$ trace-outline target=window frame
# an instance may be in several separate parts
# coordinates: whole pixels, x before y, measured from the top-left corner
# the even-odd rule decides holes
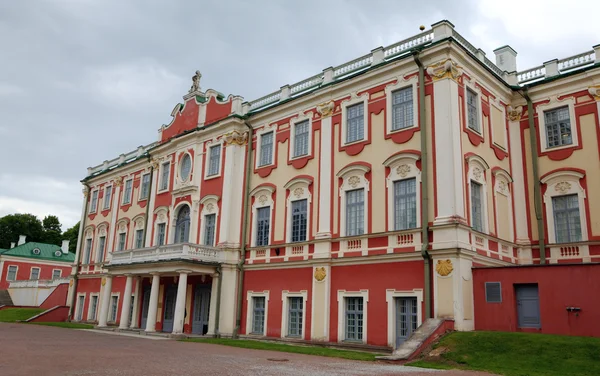
[[[83,258],[82,264],[86,265],[90,264],[92,260],[93,246],[93,240],[91,236],[87,236],[85,240],[85,242]],[[89,248],[88,246],[89,243]]]
[[[108,313],[107,322],[114,323],[116,323],[119,317],[118,310],[119,312],[119,307],[120,293],[111,293],[109,302],[109,309]],[[113,316],[113,298],[116,298],[116,300],[114,312],[114,319]]]
[[[267,247],[270,245],[271,231],[271,227],[272,225],[271,220],[272,214],[270,206],[264,206],[256,208],[256,222],[255,235],[256,247]],[[265,234],[259,234],[260,231],[261,221],[266,221],[268,228]],[[264,213],[263,212],[267,214],[265,218],[260,219],[260,213]],[[266,244],[262,244],[265,237],[266,235]]]
[[[340,144],[342,147],[356,144],[363,142],[367,142],[370,140],[369,121],[369,108],[368,103],[369,95],[367,91],[360,96],[353,94],[352,98],[341,102],[341,108],[342,112],[341,117],[341,121]],[[359,103],[363,103],[363,138],[352,142],[347,142],[348,127],[347,114],[347,109]]]
[[[134,249],[137,249],[144,248],[144,237],[145,239],[144,229],[136,229],[134,232]],[[138,238],[138,234],[140,234],[141,232],[141,238]],[[138,242],[140,242],[142,243],[138,245]]]
[[[86,294],[84,293],[78,293],[77,296],[75,314],[75,321],[80,322],[84,321],[83,320],[84,307],[85,307]],[[81,301],[81,298],[83,298],[83,301]]]
[[[149,172],[142,174],[140,180],[140,185],[138,201],[144,201],[149,199],[150,197],[150,193],[152,181],[152,174]],[[144,197],[144,190],[145,192],[144,185],[144,178],[148,176],[147,193]]]
[[[481,101],[482,101],[481,94],[481,90],[477,91],[467,85],[465,88],[465,112],[467,129],[468,129],[482,136],[483,136],[482,112],[482,108]],[[476,124],[474,125],[477,127],[473,127],[470,121],[469,114],[470,109],[471,105],[469,103],[469,96],[475,97],[475,103],[474,108]]]
[[[307,306],[308,294],[307,290],[303,290],[295,292],[293,292],[286,290],[282,290],[282,309],[281,332],[281,338],[307,339],[306,326]],[[298,298],[302,299],[302,307],[301,330],[301,335],[289,335],[289,316],[290,312],[289,305],[289,298]]]
[[[489,198],[487,176],[489,166],[484,159],[476,155],[466,157],[468,165],[467,182],[466,192],[469,205],[469,226],[473,232],[474,231],[485,234],[489,234],[490,225],[489,210],[488,202]],[[481,216],[482,220],[482,230],[480,231],[473,227],[472,206],[471,180],[472,181],[481,185],[481,207],[482,212]],[[485,245],[487,248],[487,239]]]
[[[207,155],[205,163],[205,174],[204,179],[207,180],[215,178],[220,177],[222,173],[222,165],[224,150],[224,143],[221,141],[208,142],[206,148],[207,152],[206,153]],[[217,172],[212,172],[211,167],[211,163],[213,158],[213,152],[217,147],[219,150],[219,155],[217,160],[216,158],[217,164]]]
[[[338,312],[338,342],[360,343],[367,344],[368,336],[368,315],[369,289],[355,291],[337,290]],[[363,298],[362,328],[363,326],[362,339],[360,340],[346,340],[346,298]]]
[[[58,279],[62,278],[62,270],[60,269],[53,269],[52,272],[52,277],[53,281],[54,279]],[[55,272],[58,272],[58,277],[55,277]]]
[[[159,182],[157,192],[161,193],[169,191],[170,186],[171,166],[171,161],[169,157],[168,160],[163,161],[160,165],[159,172]],[[166,178],[165,175],[165,170],[166,172]]]
[[[390,92],[391,102],[390,110],[391,120],[391,127],[390,132],[396,132],[404,130],[409,129],[415,126],[415,119],[414,92],[413,85],[409,85],[395,90]],[[395,114],[395,109],[399,107],[408,107],[410,104],[410,109],[412,121],[407,125],[401,127],[397,127]],[[410,99],[404,101],[399,103],[395,103],[395,98],[397,94],[402,92],[410,93]],[[406,113],[405,118],[406,120]]]
[[[579,138],[580,126],[575,111],[575,107],[576,101],[574,97],[565,98],[560,100],[555,97],[551,97],[549,103],[540,104],[536,106],[536,113],[538,120],[538,136],[541,153],[543,154],[560,150],[573,148],[576,149],[581,147]],[[546,137],[546,124],[545,113],[551,111],[559,109],[564,107],[568,107],[569,116],[571,131],[571,144],[549,147],[547,138]]]
[[[487,280],[484,284],[485,301],[486,303],[499,304],[503,302],[502,295],[502,285],[500,281],[488,282]],[[489,299],[488,292],[488,285],[493,285],[491,284],[497,285],[499,289],[500,293],[499,300],[497,301],[493,301]]]
[[[305,158],[312,156],[312,117],[302,114],[290,122],[290,146],[289,161],[293,160]],[[307,121],[307,154],[296,154],[296,136],[297,127]]]
[[[87,321],[98,321],[99,294],[93,293],[94,294],[90,294],[90,298],[88,304],[88,308]],[[94,299],[92,298],[96,298],[96,302],[93,314],[92,316],[92,303]]]
[[[544,120],[544,128],[546,139],[546,146],[548,149],[552,149],[569,146],[573,144],[573,129],[568,105],[565,106],[549,109],[543,112]],[[568,130],[570,142],[568,143],[562,143],[562,130],[560,126],[561,121],[549,122],[546,116],[552,113],[557,113],[566,110],[566,112],[569,116],[568,123]],[[550,141],[548,133],[548,129],[550,125],[554,126],[558,126],[559,138],[559,144],[555,145],[550,145]]]
[[[418,76],[413,76],[406,80],[402,75],[397,77],[396,83],[387,85],[385,89],[386,103],[386,109],[390,109],[385,111],[386,115],[386,134],[389,135],[408,130],[414,130],[415,128],[419,128],[418,93]],[[408,88],[412,88],[413,124],[412,126],[393,130],[393,93]]]
[[[120,251],[125,251],[127,248],[127,232],[118,232],[117,235],[117,252]]]
[[[269,304],[270,292],[267,290],[261,292],[247,291],[246,300],[246,305],[247,309],[246,314],[246,335],[255,336],[266,336],[267,332],[269,315],[268,317]],[[264,298],[265,305],[264,310],[263,333],[253,331],[254,315],[254,298]]]
[[[342,179],[343,182],[339,188],[339,218],[338,223],[340,236],[342,237],[351,236],[347,234],[347,228],[346,224],[347,218],[346,192],[363,188],[363,203],[364,207],[363,214],[363,227],[364,231],[362,235],[353,235],[356,236],[362,236],[369,233],[370,203],[369,198],[370,182],[366,177],[366,173],[372,170],[368,167],[363,165],[351,165],[344,168],[338,172],[337,177]]]
[[[8,282],[17,281],[18,273],[18,269],[19,269],[18,265],[8,265],[7,268],[6,281]],[[14,279],[9,279],[10,274],[10,270],[11,268],[15,268],[14,271]]]
[[[103,205],[103,211],[111,209],[111,205],[113,197],[112,192],[113,185],[109,185],[104,188]],[[108,195],[108,199],[107,201],[107,197]]]
[[[264,132],[259,135],[260,142],[259,143],[257,156],[258,162],[257,168],[261,168],[266,167],[274,164],[275,154],[274,150],[275,146],[275,130],[269,130],[271,131]],[[270,159],[263,162],[264,158],[263,152],[266,150],[264,140],[267,136],[271,136],[270,151]]]
[[[387,319],[387,329],[388,347],[397,348],[396,341],[396,299],[401,298],[417,298],[417,327],[423,324],[423,314],[422,310],[423,304],[423,289],[404,290],[386,289]]]
[[[390,170],[386,177],[387,211],[387,231],[410,231],[421,227],[421,171],[417,166],[417,161],[421,159],[419,154],[407,152],[401,152],[391,156],[382,164]],[[396,230],[395,221],[395,184],[397,181],[415,179],[416,213],[416,227],[412,229],[408,229]],[[390,244],[395,244],[397,240],[395,235],[390,237]]]
[[[186,182],[191,181],[193,170],[193,163],[194,165],[193,159],[190,153],[186,151],[185,151],[181,157],[178,161],[178,169],[177,167],[178,176],[181,182]],[[184,165],[183,162],[187,157],[189,160],[189,170],[187,174],[184,179],[183,173],[183,169]]]
[[[478,232],[484,232],[484,220],[483,201],[485,197],[484,194],[483,185],[475,180],[470,180],[469,184],[471,215],[471,228]],[[480,213],[478,218],[480,220],[476,222],[474,213],[476,208],[477,205]],[[473,198],[477,198],[480,202],[475,202]],[[476,191],[479,197],[475,197],[475,193]],[[478,188],[475,191],[474,187]]]
[[[95,188],[97,189],[92,190],[91,194],[90,203],[89,214],[97,213],[99,196],[99,189]]]
[[[251,243],[252,247],[263,247],[268,248],[271,242],[273,230],[274,202],[272,197],[275,190],[272,186],[259,186],[254,189],[249,195],[254,198],[252,205],[252,222]],[[269,234],[268,232],[269,240],[269,245],[265,246],[257,246],[257,238],[258,224],[257,219],[258,209],[269,207],[270,211]]]
[[[41,267],[31,267],[30,270],[30,275],[29,280],[40,280]],[[37,278],[34,279],[33,276],[33,271],[36,270],[37,270]]]
[[[98,237],[98,241],[96,244],[96,255],[95,260],[96,258],[96,263],[103,263],[104,259],[106,255],[106,244],[107,236],[102,234],[101,233]],[[100,241],[100,239],[103,239],[103,242]],[[98,256],[102,255],[102,257]],[[102,245],[102,247],[99,246]]]
[[[123,192],[122,205],[128,205],[132,204],[132,200],[134,188],[133,183],[133,177],[126,179],[123,184]],[[127,192],[127,188],[130,183],[129,192]]]

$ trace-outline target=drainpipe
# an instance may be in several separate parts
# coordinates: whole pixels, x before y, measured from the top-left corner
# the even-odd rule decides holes
[[[217,295],[215,315],[216,315],[215,326],[214,331],[216,338],[220,338],[219,329],[220,320],[219,319],[220,315],[221,297],[222,275],[222,268],[220,264],[217,268],[217,273],[219,277],[218,282],[217,280],[218,285],[217,286]]]
[[[243,297],[244,265],[245,261],[246,243],[249,217],[250,183],[252,172],[252,157],[253,153],[252,146],[254,129],[246,120],[244,123],[248,129],[248,144],[246,160],[246,178],[244,190],[243,218],[240,251],[240,260],[237,266],[239,273],[237,292],[236,321],[236,325],[233,334],[233,338],[239,338],[239,334],[241,327],[241,321]]]
[[[534,186],[534,202],[535,212],[539,237],[540,261],[540,264],[546,264],[546,257],[545,252],[546,248],[545,239],[545,232],[542,211],[542,207],[541,186],[539,178],[538,155],[538,151],[537,136],[535,128],[533,104],[528,94],[528,90],[526,87],[520,94],[527,100],[528,122],[530,133],[530,148],[532,159],[532,167]]]
[[[429,246],[428,221],[428,166],[427,162],[428,158],[427,140],[425,110],[425,69],[419,58],[420,51],[418,50],[413,53],[413,58],[419,69],[418,79],[419,83],[419,119],[421,146],[421,216],[422,242],[421,255],[424,261],[424,283],[425,289],[424,293],[425,307],[425,319],[432,317],[431,312],[431,293],[430,270],[430,255],[428,251]]]
[[[68,321],[71,321],[73,315],[76,298],[76,294],[78,282],[79,260],[82,252],[77,253],[76,251],[77,256],[75,259],[75,272],[73,278],[72,294],[69,307]],[[77,247],[81,252],[81,247],[83,246],[83,236],[84,222],[88,211],[88,207],[89,199],[86,195],[83,214],[80,221],[80,226],[78,236],[78,243]],[[90,194],[90,188],[87,183],[82,183],[87,190],[88,194]]]

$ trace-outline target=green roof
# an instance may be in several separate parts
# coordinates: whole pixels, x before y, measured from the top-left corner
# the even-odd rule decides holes
[[[0,251],[2,255],[17,257],[21,257],[35,259],[74,263],[75,257],[74,253],[63,254],[60,246],[49,244],[34,242],[29,242],[15,247],[8,250]],[[60,254],[58,257],[55,253],[60,250]]]

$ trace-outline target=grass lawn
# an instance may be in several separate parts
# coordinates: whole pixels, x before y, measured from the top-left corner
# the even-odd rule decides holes
[[[29,324],[48,326],[65,328],[80,329],[93,329],[95,325],[78,323],[66,322],[33,322]]]
[[[455,332],[443,338],[434,348],[442,354],[437,356],[430,356],[408,364],[412,366],[443,369],[454,368],[485,371],[508,376],[561,376],[568,375],[595,376],[600,375],[600,338],[563,336],[527,333],[486,332]]]
[[[333,349],[319,346],[301,346],[278,343],[264,342],[252,340],[240,340],[213,338],[192,338],[181,340],[187,342],[197,342],[202,343],[223,345],[251,349],[266,350],[311,355],[349,359],[353,360],[374,361],[377,354],[355,351]]]
[[[6,309],[0,310],[0,322],[10,322],[23,321],[28,319],[39,314],[40,313],[45,311],[45,309],[33,308],[8,308]]]

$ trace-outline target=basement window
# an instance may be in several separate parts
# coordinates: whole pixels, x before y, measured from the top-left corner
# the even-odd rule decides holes
[[[485,284],[485,288],[486,302],[489,303],[501,303],[502,301],[501,288],[501,283],[499,282],[486,282]]]

